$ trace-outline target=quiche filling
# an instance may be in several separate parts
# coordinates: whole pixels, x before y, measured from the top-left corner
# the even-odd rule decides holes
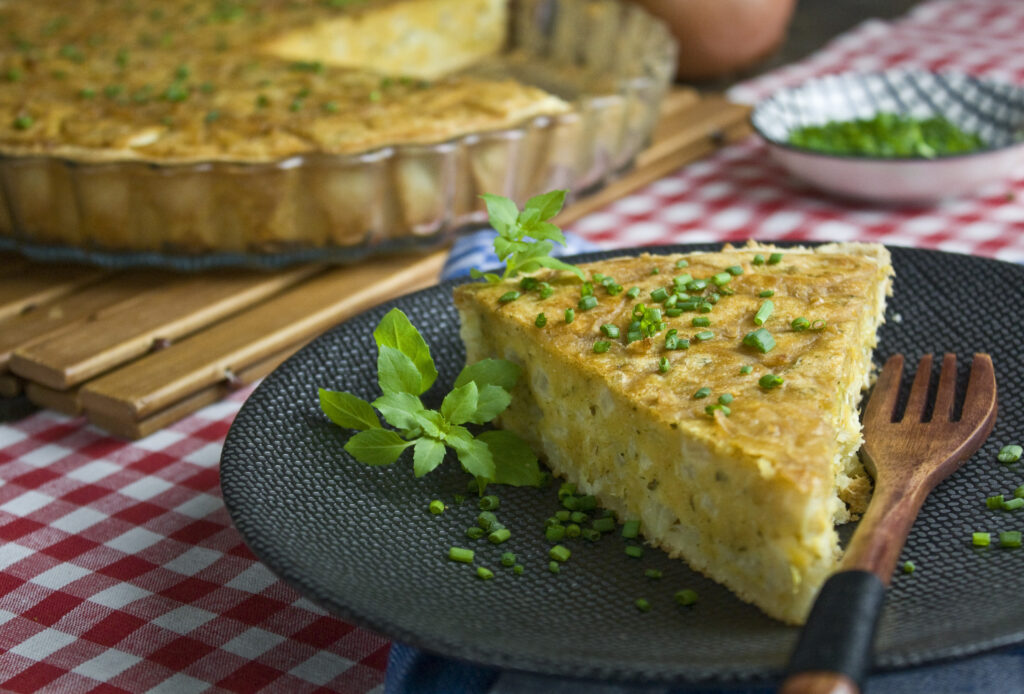
[[[835,244],[809,249],[782,249],[755,245],[713,253],[619,258],[580,266],[592,278],[589,286],[549,270],[533,276],[554,291],[523,291],[518,281],[464,285],[454,291],[468,362],[495,356],[521,365],[524,375],[499,423],[528,441],[552,469],[625,519],[640,519],[645,540],[680,558],[776,619],[801,624],[821,584],[834,569],[841,552],[835,526],[865,510],[871,484],[857,457],[861,436],[856,404],[869,381],[872,353],[893,275],[888,252],[879,245]]]

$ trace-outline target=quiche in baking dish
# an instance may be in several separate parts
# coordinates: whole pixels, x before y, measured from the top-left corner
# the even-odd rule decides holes
[[[286,247],[368,245],[385,240],[422,237],[479,212],[479,189],[520,196],[552,181],[565,168],[583,184],[590,161],[573,161],[588,137],[602,141],[608,158],[620,160],[624,132],[653,124],[653,113],[627,113],[626,101],[607,111],[604,131],[563,98],[520,79],[504,67],[508,53],[546,60],[553,37],[529,29],[525,20],[542,5],[562,24],[604,26],[629,15],[638,37],[648,16],[609,1],[526,0],[510,5],[508,0],[271,0],[112,0],[83,4],[70,0],[0,1],[0,237],[114,249],[205,251],[271,251]],[[565,65],[593,73],[584,54],[564,57]]]
[[[499,423],[530,442],[556,474],[564,476],[623,518],[640,519],[645,540],[680,558],[773,617],[791,623],[802,623],[820,586],[836,566],[841,551],[835,526],[864,511],[871,485],[856,455],[861,442],[857,405],[871,373],[871,357],[893,274],[888,252],[880,245],[832,244],[809,249],[781,249],[757,245],[711,253],[617,258],[580,266],[591,278],[591,299],[577,278],[546,271],[535,277],[554,288],[548,299],[506,283],[461,285],[454,292],[469,363],[492,356],[517,362],[525,373]],[[537,314],[545,313],[546,323],[538,328]],[[509,301],[513,288],[522,294]]]

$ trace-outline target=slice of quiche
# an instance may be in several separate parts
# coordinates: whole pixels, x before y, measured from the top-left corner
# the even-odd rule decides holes
[[[820,586],[836,566],[841,553],[835,526],[864,511],[871,485],[856,455],[861,442],[857,405],[871,373],[871,356],[891,285],[892,269],[888,252],[881,245],[845,244],[783,249],[753,244],[720,252],[616,258],[581,266],[590,282],[554,270],[495,284],[466,284],[454,290],[468,362],[495,356],[519,363],[524,374],[499,424],[526,439],[556,472],[624,519],[639,519],[645,539],[722,584],[772,617],[794,624],[803,622]]]

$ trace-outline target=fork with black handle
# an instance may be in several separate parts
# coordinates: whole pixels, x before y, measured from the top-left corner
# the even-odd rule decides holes
[[[779,694],[859,694],[870,666],[874,636],[888,584],[908,534],[928,493],[941,481],[951,474],[982,445],[994,426],[997,410],[996,383],[991,357],[975,353],[960,417],[953,421],[956,378],[956,355],[944,355],[930,420],[925,422],[933,356],[925,355],[919,363],[902,418],[894,422],[904,360],[898,353],[888,359],[867,402],[863,418],[864,440],[861,457],[876,483],[872,499],[852,538],[838,570],[822,587],[791,657]]]

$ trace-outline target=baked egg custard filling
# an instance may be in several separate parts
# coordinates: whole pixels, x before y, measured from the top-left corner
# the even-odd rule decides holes
[[[517,363],[524,372],[499,423],[529,442],[551,469],[624,519],[639,518],[645,539],[722,584],[772,617],[794,624],[803,622],[818,590],[842,556],[835,525],[854,518],[866,508],[871,484],[856,455],[861,442],[857,405],[871,373],[871,356],[891,285],[892,267],[885,247],[869,244],[831,244],[812,248],[778,248],[753,244],[710,253],[624,257],[580,265],[590,281],[585,284],[567,273],[543,270],[522,284],[519,277],[494,284],[465,284],[454,291],[469,363],[491,356]],[[525,287],[550,286],[540,293]]]

